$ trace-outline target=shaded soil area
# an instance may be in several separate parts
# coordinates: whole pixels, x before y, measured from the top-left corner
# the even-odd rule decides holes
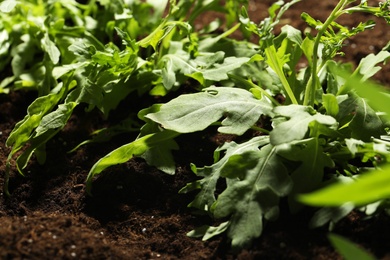
[[[229,136],[221,136],[212,128],[207,133],[186,135],[177,139],[181,150],[175,153],[177,164],[176,174],[172,176],[160,172],[139,158],[133,159],[124,164],[110,168],[95,181],[93,188],[93,198],[85,194],[85,180],[91,166],[100,158],[112,150],[134,139],[134,134],[121,135],[106,143],[85,145],[73,153],[67,152],[87,138],[92,131],[110,125],[115,118],[105,122],[97,112],[87,113],[81,106],[76,111],[63,131],[47,144],[47,163],[42,166],[33,158],[27,168],[24,177],[13,170],[10,182],[11,198],[0,197],[0,259],[7,259],[341,259],[327,240],[328,228],[311,229],[307,228],[312,212],[308,210],[293,216],[282,208],[281,218],[275,222],[267,223],[263,234],[250,249],[235,253],[230,251],[223,236],[205,242],[187,237],[186,233],[195,227],[206,223],[213,224],[213,219],[195,214],[185,206],[193,199],[194,194],[178,194],[179,190],[195,178],[190,169],[190,162],[200,166],[211,164],[213,151]],[[390,259],[390,217],[382,215],[367,219],[364,215],[355,212],[336,225],[333,232],[343,235],[360,244],[379,258]],[[2,185],[6,159],[9,152],[5,142],[15,123],[24,117],[27,107],[35,97],[33,93],[15,92],[8,95],[0,95],[0,185]],[[370,53],[377,53],[390,39],[390,31],[385,23],[380,20],[375,29],[350,40],[345,48],[346,55],[343,59],[356,64],[363,57]],[[303,0],[288,11],[283,22],[302,30],[306,27],[299,17],[303,10],[323,21],[337,1]],[[251,16],[258,21],[267,15],[266,9],[275,1],[252,0],[249,9]],[[390,86],[389,68],[385,67],[377,77],[378,81]],[[120,116],[122,107],[130,103],[143,107],[138,98],[123,103],[117,112]],[[356,25],[356,16],[345,16],[345,24]],[[373,19],[368,16],[360,15],[357,19]]]

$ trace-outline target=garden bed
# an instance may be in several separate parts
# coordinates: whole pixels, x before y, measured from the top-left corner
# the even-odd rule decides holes
[[[136,135],[127,134],[119,135],[107,143],[86,145],[71,153],[67,152],[89,137],[90,132],[108,125],[112,125],[122,119],[121,109],[131,103],[137,113],[144,106],[137,98],[124,100],[109,121],[105,121],[98,112],[87,113],[84,106],[78,107],[63,130],[47,143],[47,161],[41,166],[33,157],[26,170],[26,176],[22,177],[15,170],[11,175],[9,187],[12,197],[0,196],[0,258],[5,259],[286,259],[342,259],[328,242],[328,228],[308,229],[308,222],[313,213],[309,209],[292,216],[282,200],[280,218],[274,222],[268,222],[261,237],[255,240],[251,248],[237,253],[231,252],[223,235],[205,242],[185,236],[188,231],[206,223],[215,224],[211,218],[194,214],[186,205],[192,201],[194,194],[177,194],[180,189],[195,178],[190,168],[190,162],[199,165],[211,165],[213,151],[226,140],[233,140],[235,136],[218,134],[213,126],[206,132],[192,134],[176,139],[181,149],[174,153],[177,165],[176,174],[171,176],[160,172],[155,168],[147,165],[143,159],[136,158],[102,173],[93,184],[93,198],[85,194],[85,179],[94,163],[112,150],[135,139]],[[333,232],[349,238],[380,258],[390,258],[390,218],[384,214],[367,219],[364,214],[354,212],[335,226]],[[5,145],[6,140],[15,124],[25,116],[27,107],[36,98],[35,93],[22,91],[0,94],[0,172],[5,172],[5,162],[10,151]],[[365,32],[349,41],[345,51],[347,55],[342,59],[356,64],[369,53],[377,53],[390,39],[389,26],[379,20],[375,29]],[[326,1],[304,0],[286,12],[283,22],[304,30],[305,26],[299,15],[304,11],[319,19],[325,19],[337,1]],[[257,22],[268,14],[265,9],[272,1],[250,1],[250,16]],[[375,77],[379,82],[390,86],[390,75],[388,65]],[[344,17],[346,24],[354,24],[355,20]],[[200,22],[208,20],[207,13]],[[0,185],[4,181],[1,174]]]

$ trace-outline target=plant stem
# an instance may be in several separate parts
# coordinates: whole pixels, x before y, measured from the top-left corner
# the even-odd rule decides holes
[[[246,80],[241,77],[232,74],[228,76],[237,81],[238,81],[245,86],[250,89],[250,88],[254,88],[257,89],[265,96],[276,106],[280,106],[280,103],[276,100],[265,90],[259,86],[255,84],[250,80]]]
[[[304,100],[303,105],[308,106],[314,106],[315,92],[317,88],[318,78],[317,72],[318,54],[318,50],[322,35],[325,33],[330,24],[340,16],[344,12],[341,12],[347,3],[348,4],[351,0],[341,0],[333,10],[323,25],[318,32],[317,36],[315,38],[313,49],[313,53],[311,71],[311,76],[308,82],[305,92]]]
[[[254,126],[252,126],[251,129],[257,131],[261,132],[265,134],[269,134],[270,132],[270,131],[260,127]]]

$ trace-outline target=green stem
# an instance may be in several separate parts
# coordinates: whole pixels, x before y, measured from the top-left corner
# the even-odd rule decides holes
[[[270,131],[260,127],[254,126],[252,126],[251,129],[257,131],[267,134],[271,133],[270,132]]]
[[[252,88],[258,89],[261,93],[265,96],[276,106],[280,106],[280,103],[274,99],[271,95],[262,88],[249,80],[246,80],[241,77],[232,74],[228,76],[238,82],[239,82],[247,88],[249,89]]]
[[[267,58],[267,62],[269,66],[273,69],[278,76],[285,90],[287,95],[290,99],[293,104],[298,104],[298,101],[297,101],[288,81],[284,73],[282,68],[283,66],[277,56],[278,55],[274,46],[272,45],[265,49],[265,53]]]
[[[305,95],[303,105],[308,106],[314,106],[315,92],[317,88],[318,77],[317,73],[318,67],[317,69],[318,57],[318,50],[320,42],[322,36],[333,21],[337,19],[343,12],[342,11],[346,4],[348,4],[349,0],[341,0],[333,10],[321,28],[318,32],[317,37],[316,35],[313,50],[313,54],[311,70],[311,76],[309,80],[305,91]]]
[[[11,161],[11,156],[9,155],[6,162],[6,165],[4,177],[3,190],[4,194],[6,197],[10,197],[11,196],[9,190],[9,186],[10,170],[11,166],[10,159]]]

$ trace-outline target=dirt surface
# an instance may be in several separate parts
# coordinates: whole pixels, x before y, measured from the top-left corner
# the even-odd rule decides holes
[[[211,164],[213,150],[227,137],[218,135],[213,128],[205,135],[195,134],[177,139],[181,149],[176,155],[178,167],[174,177],[164,174],[144,163],[142,159],[134,159],[123,165],[110,168],[95,181],[93,188],[93,198],[86,195],[84,182],[90,168],[101,157],[113,149],[135,138],[131,135],[121,135],[107,143],[86,145],[73,153],[66,153],[80,142],[88,138],[92,131],[111,124],[117,119],[103,120],[97,112],[87,113],[80,107],[76,111],[63,131],[47,144],[47,162],[43,167],[32,159],[23,177],[14,172],[11,177],[10,186],[11,198],[0,197],[0,259],[7,259],[341,259],[327,241],[328,229],[324,228],[312,230],[307,227],[311,212],[307,211],[291,216],[286,210],[278,221],[268,223],[262,236],[255,241],[252,248],[237,253],[229,252],[224,236],[205,242],[187,237],[186,233],[195,227],[207,223],[214,223],[209,217],[195,215],[185,206],[193,199],[193,194],[178,194],[179,189],[194,178],[188,164],[193,163],[199,166]],[[390,259],[390,218],[383,215],[367,219],[361,214],[355,212],[336,225],[334,232],[345,236],[360,244],[379,258]],[[5,147],[5,142],[15,123],[24,117],[28,105],[35,98],[34,93],[14,92],[8,95],[0,95],[0,185],[2,185],[6,159],[10,149]],[[351,40],[345,50],[348,54],[343,58],[356,64],[366,54],[378,52],[390,39],[390,29],[380,21],[375,29]],[[288,11],[283,22],[304,30],[305,26],[299,17],[303,10],[316,18],[323,20],[337,1],[304,0]],[[250,6],[250,15],[258,21],[267,15],[266,8],[274,1],[252,0]],[[377,77],[378,81],[390,86],[390,76],[386,67]],[[345,23],[352,26],[357,23],[346,16]],[[143,105],[136,99],[131,101],[137,106]],[[127,99],[117,111],[129,104]],[[364,20],[372,17],[361,15]]]

